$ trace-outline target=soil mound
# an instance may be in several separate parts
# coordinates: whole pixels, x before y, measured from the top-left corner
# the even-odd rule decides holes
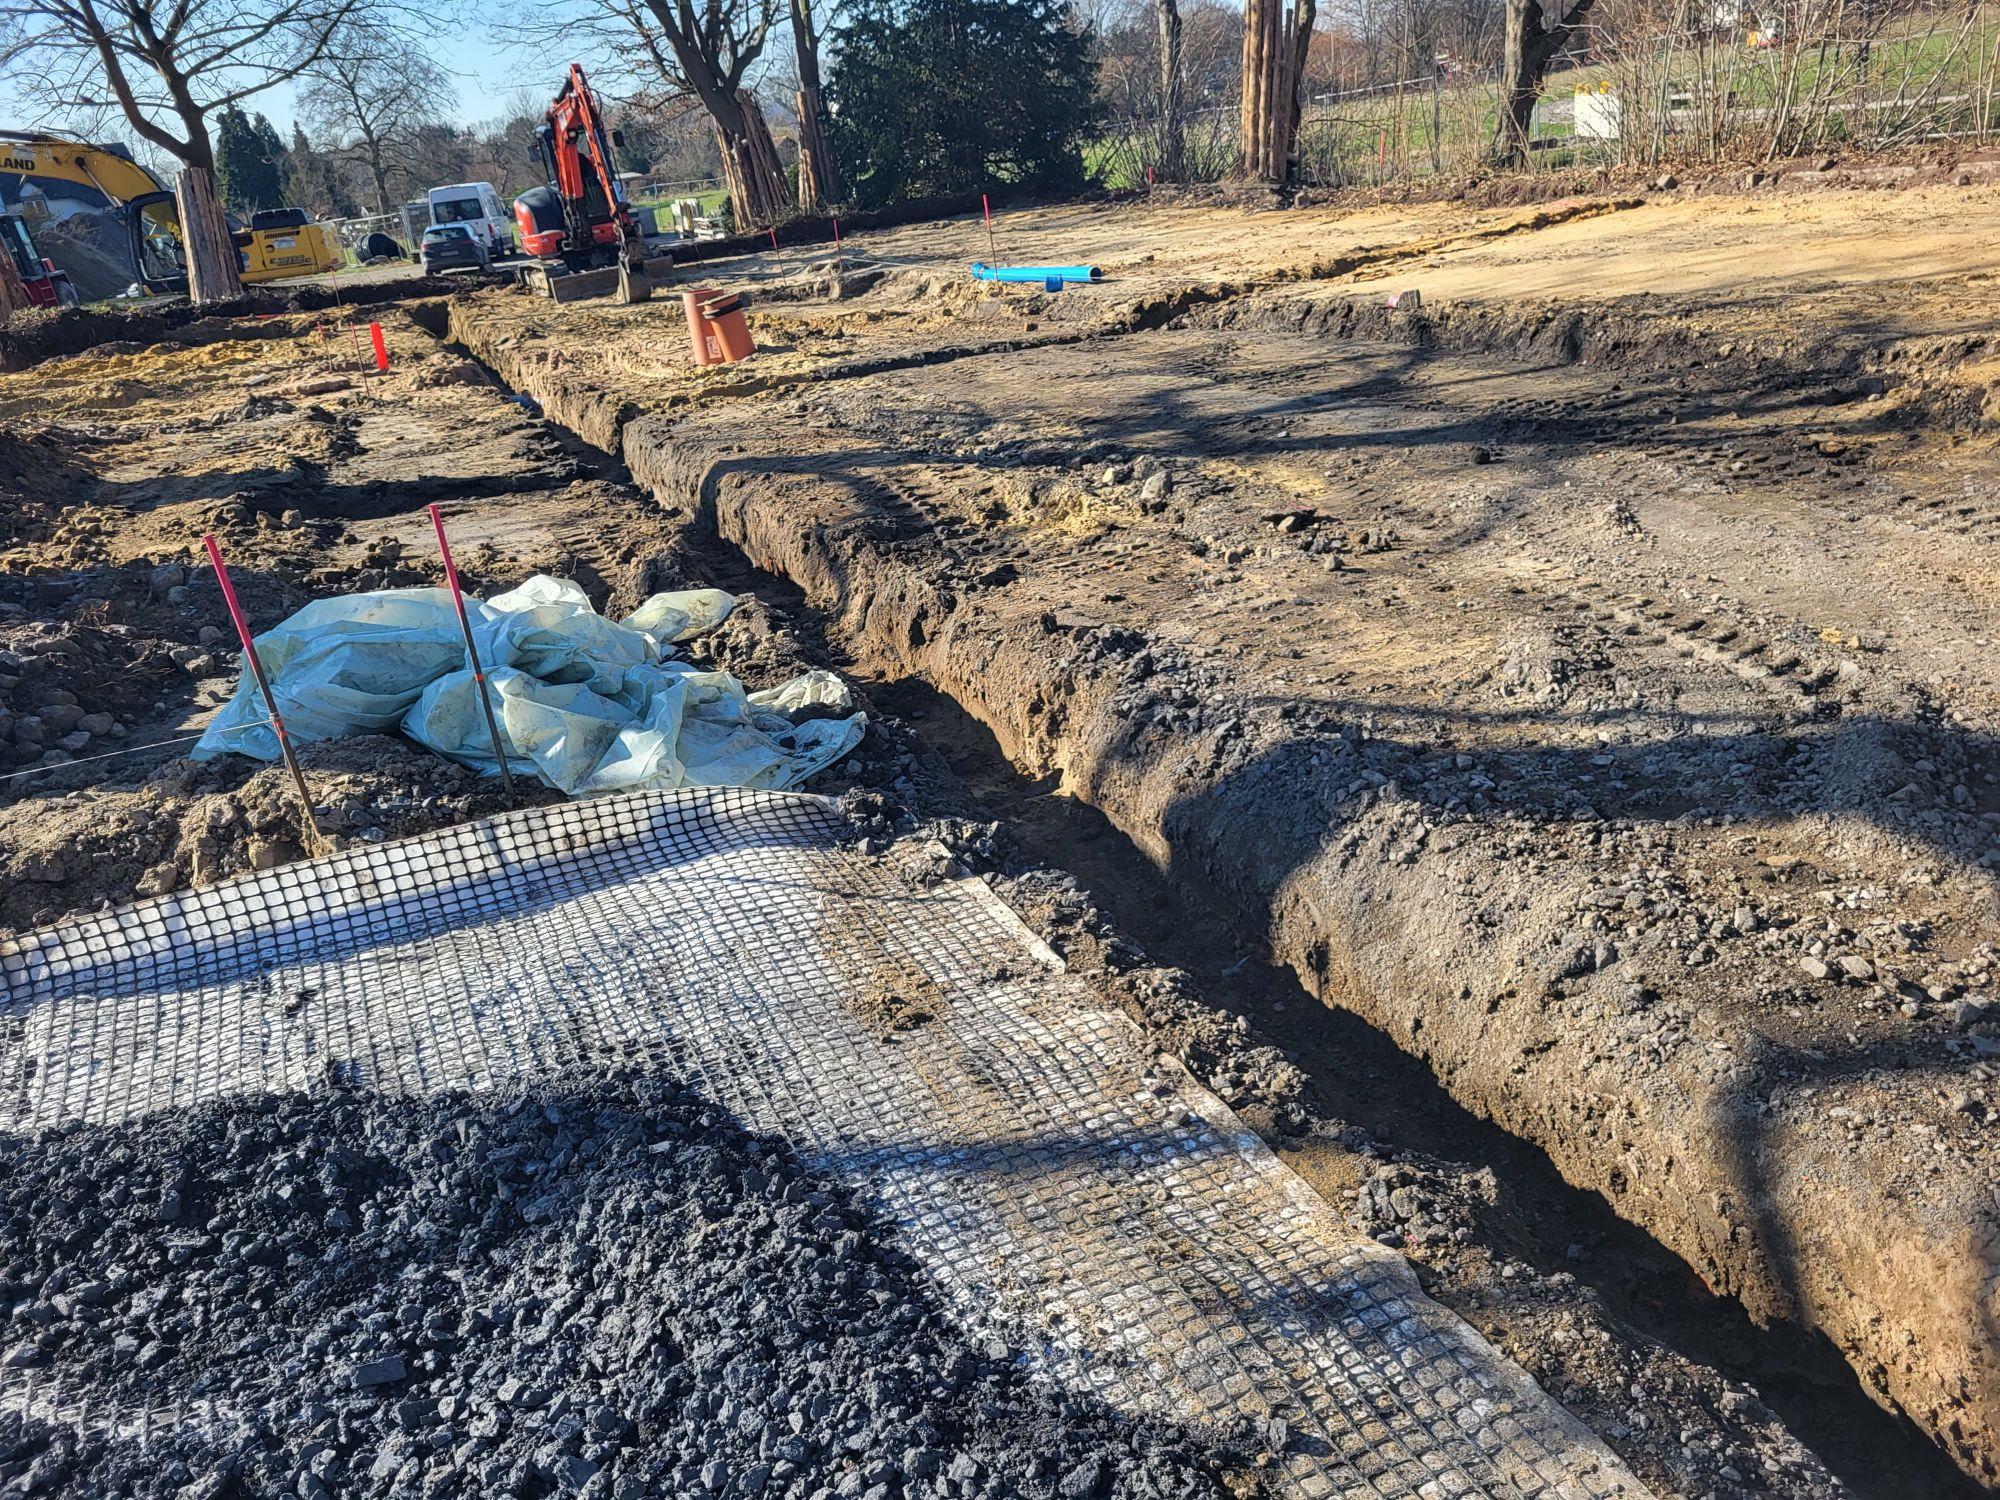
[[[128,236],[124,225],[109,214],[81,213],[35,227],[36,247],[68,275],[82,301],[91,302],[113,297],[125,291],[135,279]]]

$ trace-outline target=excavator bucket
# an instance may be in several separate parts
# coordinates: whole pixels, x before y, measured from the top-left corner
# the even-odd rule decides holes
[[[649,301],[651,294],[651,281],[643,268],[635,268],[621,261],[618,268],[617,300],[623,303],[635,303]]]

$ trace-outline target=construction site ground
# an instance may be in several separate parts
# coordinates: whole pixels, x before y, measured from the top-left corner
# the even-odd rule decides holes
[[[1486,209],[1459,202],[1291,210],[1123,201],[1006,213],[993,226],[1003,262],[1101,265],[1107,281],[1054,294],[969,280],[988,243],[979,220],[926,224],[716,265],[712,283],[752,290],[753,361],[696,370],[676,299],[553,306],[503,289],[381,306],[393,368],[375,376],[336,314],[189,324],[160,343],[104,344],[0,378],[0,776],[0,861],[0,923],[17,929],[303,857],[281,771],[179,758],[238,666],[198,538],[218,534],[257,628],[326,593],[440,582],[423,506],[443,500],[474,592],[551,571],[615,610],[658,588],[711,582],[755,596],[700,652],[759,687],[807,664],[850,674],[875,719],[864,748],[817,789],[859,789],[884,838],[939,840],[1244,1118],[1354,1226],[1408,1255],[1427,1289],[1517,1361],[1661,1494],[1955,1494],[1995,1482],[2000,1364],[1992,1310],[2000,1010],[1996,1004],[1995,570],[2000,190],[1949,183],[1886,191],[1827,182],[1736,193],[1623,193]],[[305,766],[335,841],[361,845],[499,810],[498,789],[414,746],[380,739],[308,746]]]

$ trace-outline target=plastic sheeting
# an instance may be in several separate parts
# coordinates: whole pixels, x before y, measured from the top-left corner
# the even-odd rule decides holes
[[[694,786],[734,786],[774,790],[793,788],[854,748],[865,729],[865,717],[793,719],[796,714],[850,709],[852,698],[839,677],[817,670],[753,695],[729,673],[701,669],[678,657],[675,646],[719,625],[733,609],[733,597],[715,588],[657,594],[621,621],[604,618],[574,583],[538,575],[513,591],[466,604],[510,769],[571,794]],[[460,763],[497,776],[498,762],[448,591],[414,588],[316,600],[255,641],[289,734],[297,741],[396,731]],[[280,752],[254,679],[246,670],[233,697],[194,748],[196,760],[232,752],[272,761]]]

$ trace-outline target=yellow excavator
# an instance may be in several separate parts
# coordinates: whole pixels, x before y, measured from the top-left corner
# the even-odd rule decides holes
[[[187,280],[176,198],[143,166],[106,148],[49,136],[0,130],[0,172],[93,187],[122,213],[128,229],[135,280],[155,295],[187,291]],[[254,214],[248,227],[233,230],[242,281],[249,284],[317,274],[337,268],[343,261],[332,235],[296,208]]]

